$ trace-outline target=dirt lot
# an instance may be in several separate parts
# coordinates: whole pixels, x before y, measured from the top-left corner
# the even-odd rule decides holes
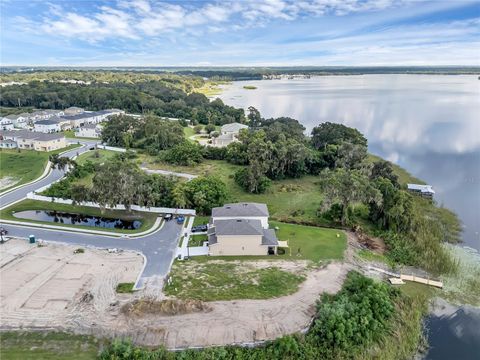
[[[24,240],[13,239],[0,246],[0,306],[1,320],[0,324],[2,328],[19,327],[39,328],[48,327],[64,327],[74,323],[80,315],[75,309],[82,299],[86,300],[85,293],[90,292],[98,309],[107,306],[117,298],[113,287],[119,282],[134,282],[143,264],[143,258],[138,254],[131,252],[112,254],[102,250],[85,249],[83,253],[74,254],[75,247],[50,243],[43,247],[29,244]]]
[[[72,254],[76,247],[54,244],[39,248],[19,240],[12,240],[0,246],[0,296],[1,328],[52,328],[105,337],[126,336],[143,345],[165,344],[169,348],[177,348],[228,344],[266,340],[303,330],[308,326],[314,313],[315,303],[321,293],[338,291],[350,266],[343,263],[332,263],[322,269],[315,269],[306,272],[306,279],[294,294],[273,299],[263,300],[215,301],[203,306],[195,302],[190,313],[187,305],[182,304],[182,315],[163,314],[158,312],[134,313],[122,311],[125,305],[145,298],[146,292],[138,292],[134,294],[116,294],[114,288],[118,282],[133,282],[142,267],[142,257],[134,253],[110,254],[101,250],[85,249],[85,254]],[[285,264],[285,270],[297,271],[305,267],[304,262],[294,266]],[[259,267],[268,265],[259,261]],[[168,307],[175,308],[175,304],[170,303]]]

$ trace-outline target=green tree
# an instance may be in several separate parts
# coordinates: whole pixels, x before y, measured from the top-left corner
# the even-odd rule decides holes
[[[360,170],[349,170],[340,168],[333,171],[327,169],[322,173],[320,182],[324,197],[322,207],[326,210],[335,203],[339,203],[342,207],[341,225],[346,226],[349,222],[349,210],[350,206],[356,203],[370,203],[381,204],[382,200],[382,196],[378,189],[372,186],[367,176]]]
[[[215,207],[222,206],[226,200],[228,195],[225,183],[216,177],[211,176],[199,177],[185,183],[180,184],[175,188],[174,197],[178,207],[185,207],[194,208],[199,214],[210,214],[212,208]]]
[[[161,158],[169,163],[178,165],[189,166],[193,166],[203,161],[203,155],[204,149],[199,144],[185,141],[177,145],[161,154]]]
[[[348,142],[352,144],[367,147],[367,139],[356,129],[348,127],[342,124],[340,124],[325,122],[316,127],[313,128],[311,135],[312,135],[311,142],[316,149],[322,149],[329,145],[340,145],[345,142]]]

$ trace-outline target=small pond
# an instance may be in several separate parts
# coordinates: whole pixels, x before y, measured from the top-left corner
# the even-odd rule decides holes
[[[138,220],[128,220],[86,215],[82,214],[58,212],[56,211],[34,210],[27,210],[14,213],[13,216],[17,218],[63,224],[68,224],[81,226],[85,226],[115,229],[131,230],[138,229],[142,223]]]

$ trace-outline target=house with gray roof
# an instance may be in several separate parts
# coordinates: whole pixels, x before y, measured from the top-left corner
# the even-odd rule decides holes
[[[218,256],[261,255],[276,254],[279,243],[274,230],[268,228],[268,210],[266,204],[254,203],[237,203],[235,204],[226,204],[225,206],[212,209],[212,215],[207,233],[209,250],[209,255]]]
[[[212,146],[219,147],[223,147],[227,146],[231,143],[237,141],[240,130],[244,129],[248,129],[248,126],[240,123],[229,123],[231,124],[226,124],[221,127],[220,134],[218,137],[212,139]]]

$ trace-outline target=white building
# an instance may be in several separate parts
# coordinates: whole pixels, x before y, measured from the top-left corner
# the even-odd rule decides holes
[[[212,145],[216,147],[224,147],[237,140],[240,130],[244,129],[248,129],[248,126],[243,124],[237,123],[229,123],[231,124],[226,124],[221,127],[220,134],[218,137],[212,139]]]
[[[85,124],[85,125],[81,127],[75,132],[75,136],[77,137],[98,138],[99,138],[101,134],[102,126],[99,124]]]
[[[52,120],[53,119],[48,119],[46,120],[42,120],[35,122],[34,127],[34,131],[36,132],[47,133],[51,133],[61,131],[61,127],[58,121]]]
[[[83,113],[85,110],[83,108],[75,107],[70,107],[64,110],[64,115],[67,116],[77,115]]]
[[[12,120],[10,118],[6,117],[2,117],[0,120],[0,129],[3,130],[12,130],[14,129],[14,125]]]
[[[407,189],[412,193],[417,194],[423,197],[429,198],[433,198],[435,191],[434,191],[432,186],[431,185],[413,184],[407,184]]]

